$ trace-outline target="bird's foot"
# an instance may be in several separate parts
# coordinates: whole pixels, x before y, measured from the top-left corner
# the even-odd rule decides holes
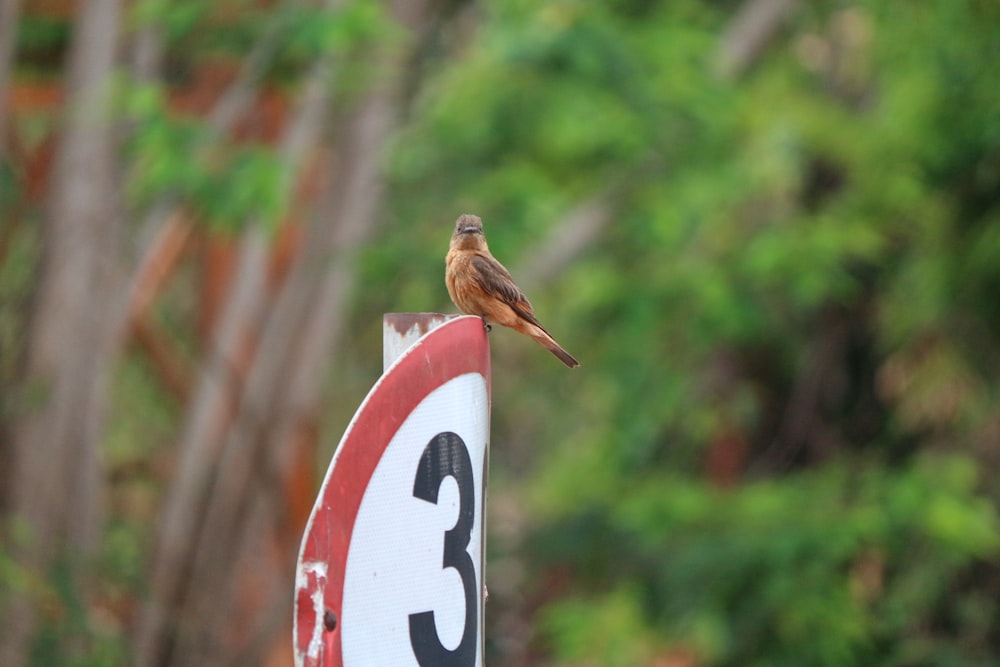
[[[484,325],[487,332],[491,332],[492,328],[490,324],[487,321],[485,316],[481,316]]]

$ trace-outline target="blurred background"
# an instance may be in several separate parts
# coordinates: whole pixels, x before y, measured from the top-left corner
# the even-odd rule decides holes
[[[305,520],[333,449],[355,409],[381,371],[381,315],[386,312],[454,311],[443,284],[443,257],[458,213],[481,214],[495,255],[509,267],[549,330],[584,365],[571,372],[532,341],[495,327],[486,658],[491,667],[986,666],[1000,663],[1000,4],[992,0],[606,0],[89,0],[0,0],[0,665],[289,666],[294,561]]]

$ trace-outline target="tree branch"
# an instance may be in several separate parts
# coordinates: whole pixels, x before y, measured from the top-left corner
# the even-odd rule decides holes
[[[559,274],[597,241],[612,220],[612,210],[607,193],[602,193],[582,203],[570,212],[558,223],[551,227],[545,239],[534,247],[521,261],[515,273],[522,286],[546,282]]]
[[[797,7],[798,0],[747,0],[724,32],[717,49],[715,61],[716,74],[724,78],[736,78],[750,67],[783,23]]]

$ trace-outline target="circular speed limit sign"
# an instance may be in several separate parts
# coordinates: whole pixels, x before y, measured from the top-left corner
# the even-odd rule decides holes
[[[353,667],[380,665],[432,667],[474,667],[482,665],[483,621],[483,523],[489,424],[489,350],[481,319],[465,317],[451,320],[420,339],[385,374],[359,408],[335,454],[306,531],[297,568],[295,650],[296,666]]]

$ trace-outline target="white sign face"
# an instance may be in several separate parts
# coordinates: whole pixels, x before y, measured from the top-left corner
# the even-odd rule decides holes
[[[488,389],[483,375],[470,372],[450,380],[427,395],[402,424],[389,443],[366,488],[355,520],[346,562],[341,619],[343,665],[353,667],[384,665],[396,667],[482,667],[483,634],[482,584],[483,563],[483,503],[488,432]]]

